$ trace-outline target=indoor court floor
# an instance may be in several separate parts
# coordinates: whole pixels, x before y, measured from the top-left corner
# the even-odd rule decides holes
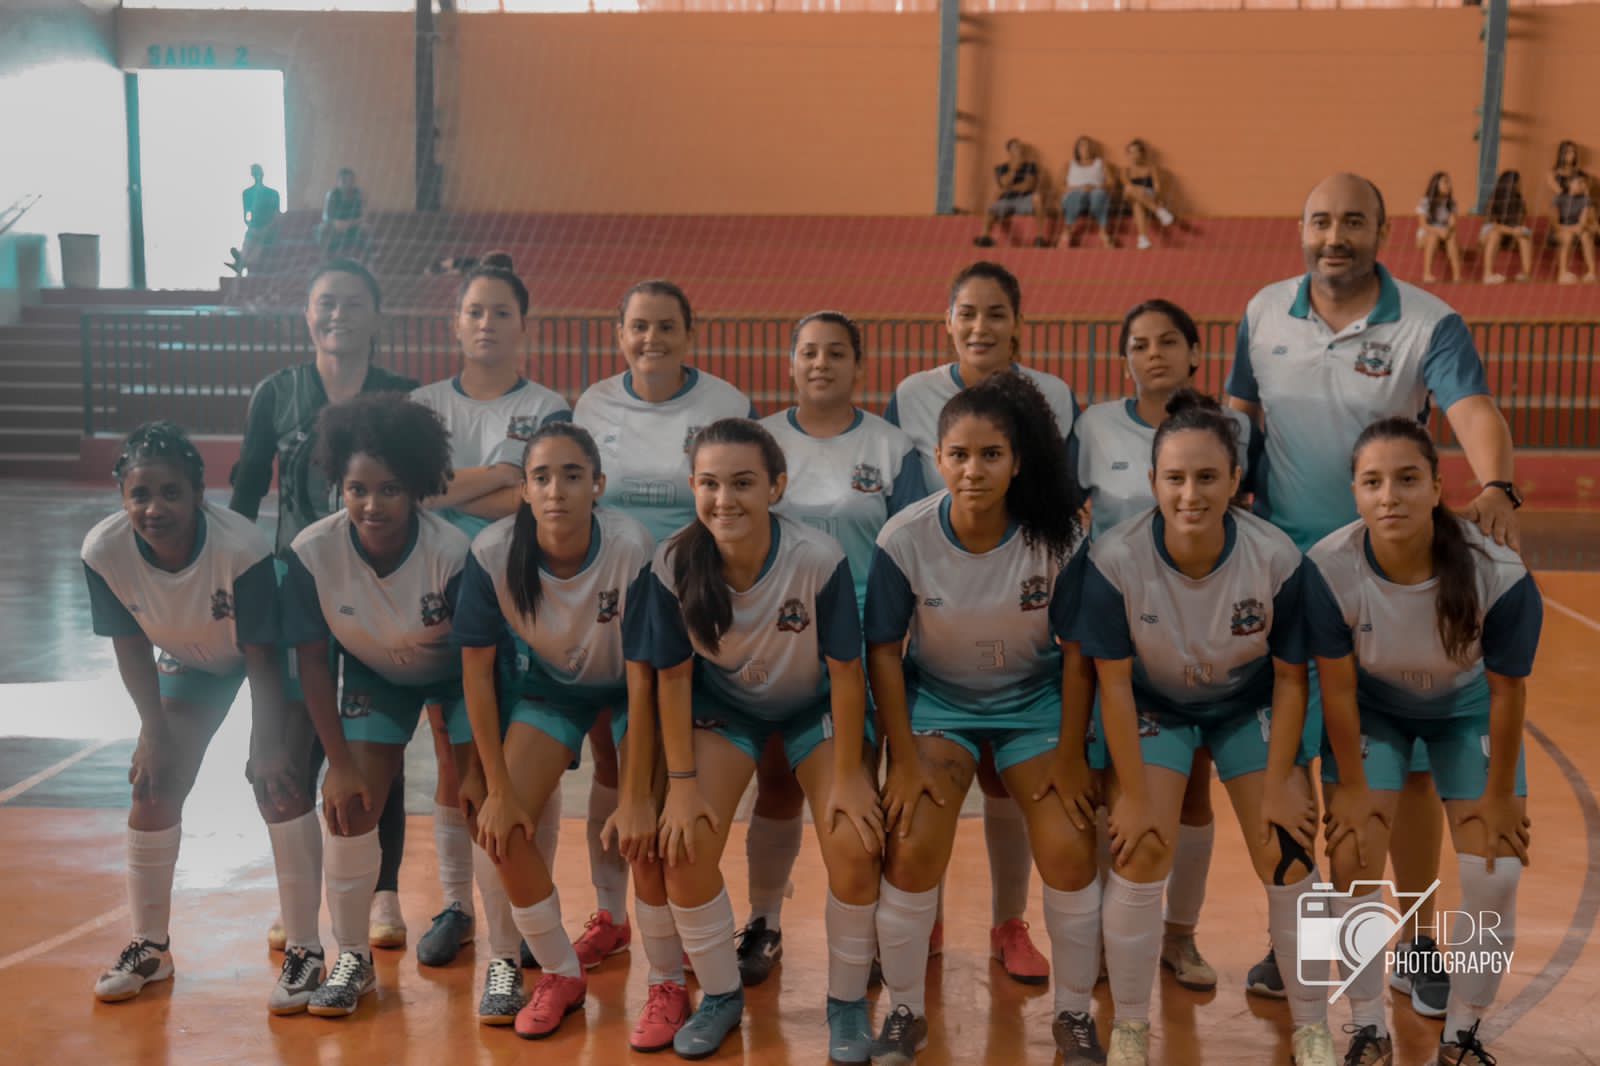
[[[350,1019],[270,1018],[264,1006],[280,961],[264,944],[277,903],[267,838],[242,775],[250,715],[242,699],[216,739],[187,809],[172,922],[176,977],[123,1004],[96,1003],[91,985],[129,938],[123,874],[127,768],[138,720],[116,676],[110,642],[91,634],[78,550],[84,531],[118,505],[112,489],[9,481],[0,515],[0,594],[6,607],[0,661],[0,846],[11,858],[0,871],[0,994],[11,1063],[178,1064],[228,1063],[409,1064],[545,1061],[605,1065],[633,1060],[625,1037],[645,993],[642,955],[619,954],[590,975],[588,1007],[543,1044],[529,1044],[474,1018],[482,966],[469,949],[448,969],[419,968],[412,952],[376,952],[379,988]],[[1576,1066],[1600,1062],[1600,949],[1594,925],[1600,905],[1600,724],[1592,716],[1600,683],[1600,513],[1528,514],[1526,550],[1546,596],[1546,626],[1530,691],[1526,740],[1534,862],[1522,881],[1513,971],[1483,1029],[1501,1066]],[[1214,788],[1220,830],[1198,945],[1222,977],[1215,994],[1188,993],[1163,975],[1154,1004],[1152,1063],[1173,1066],[1289,1062],[1287,1007],[1243,994],[1243,977],[1266,947],[1264,893],[1248,874],[1242,839],[1219,786]],[[970,796],[947,894],[946,953],[931,964],[929,1010],[933,1038],[921,1064],[1054,1063],[1049,988],[1016,985],[987,957],[988,881],[977,802]],[[781,1065],[825,1062],[824,872],[809,833],[785,916],[787,958],[769,983],[748,993],[745,1025],[712,1061]],[[401,892],[413,946],[440,900],[431,829],[432,747],[424,735],[409,749],[409,831]],[[568,929],[576,935],[593,904],[584,836],[588,768],[567,775],[558,874]],[[1406,1002],[1391,1010],[1399,1066],[1429,1063],[1439,1024],[1418,1018]],[[744,915],[744,827],[737,825],[724,864],[737,914]],[[1447,844],[1441,898],[1448,907],[1459,898]],[[1046,948],[1036,878],[1030,917],[1039,947]],[[1105,1032],[1111,1005],[1103,984],[1095,1008]],[[1330,1013],[1336,1036],[1349,1011],[1341,1001]],[[881,991],[873,991],[877,1022],[887,1008]]]

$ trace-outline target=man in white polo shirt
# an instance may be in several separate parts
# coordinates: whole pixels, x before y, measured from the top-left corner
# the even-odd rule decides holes
[[[1372,182],[1354,174],[1336,174],[1319,183],[1307,198],[1300,227],[1306,274],[1264,287],[1250,302],[1239,328],[1235,361],[1225,386],[1232,405],[1250,415],[1265,432],[1265,465],[1256,478],[1258,512],[1289,534],[1303,551],[1356,517],[1349,455],[1360,432],[1378,418],[1399,415],[1426,421],[1432,402],[1441,406],[1479,484],[1485,486],[1464,512],[1499,543],[1517,546],[1516,510],[1522,503],[1513,484],[1513,447],[1508,425],[1490,396],[1481,359],[1459,314],[1433,295],[1396,279],[1376,261],[1388,229],[1382,194]],[[1426,773],[1412,772],[1404,793],[1390,846],[1401,888],[1425,889],[1436,873],[1443,826],[1441,807]],[[1449,982],[1441,977],[1401,982],[1419,1013],[1443,1017]],[[1248,989],[1280,998],[1284,987],[1272,954],[1249,973]],[[1320,746],[1320,690],[1313,682],[1307,728]],[[1430,938],[1420,945],[1401,943],[1399,951],[1434,951]]]

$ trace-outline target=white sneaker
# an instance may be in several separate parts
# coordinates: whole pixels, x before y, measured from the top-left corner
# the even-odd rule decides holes
[[[1156,210],[1156,215],[1161,225],[1164,227],[1172,225],[1175,220],[1175,216],[1164,206],[1159,206]]]
[[[1113,1026],[1107,1051],[1106,1066],[1147,1066],[1150,1025],[1145,1022],[1128,1022],[1118,1021]]]
[[[1330,1031],[1325,1023],[1316,1023],[1295,1029],[1292,1035],[1292,1053],[1295,1066],[1339,1066],[1335,1057],[1333,1038]]]
[[[283,952],[286,947],[286,933],[280,916],[274,920],[267,933],[267,942],[270,950]]]
[[[1136,245],[1139,250],[1149,250],[1153,245],[1148,236],[1140,235],[1137,239]]]
[[[124,948],[115,964],[101,975],[95,985],[94,993],[102,1002],[117,1002],[131,999],[138,995],[146,984],[171,978],[175,972],[169,950],[170,942],[162,944],[136,937]]]
[[[398,893],[392,890],[375,892],[369,912],[369,942],[375,947],[395,949],[403,948],[407,940],[407,929],[401,909]]]
[[[322,951],[296,947],[286,950],[280,975],[269,998],[268,1011],[275,1015],[288,1015],[305,1011],[312,995],[323,982],[325,957]]]

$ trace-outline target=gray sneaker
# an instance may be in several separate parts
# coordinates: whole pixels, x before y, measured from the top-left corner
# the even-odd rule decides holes
[[[878,1036],[870,1044],[870,1054],[872,1066],[909,1066],[915,1062],[917,1053],[926,1047],[928,1040],[928,1024],[925,1017],[915,1015],[908,1007],[900,1005],[885,1019]]]
[[[305,1011],[313,994],[322,983],[325,971],[325,957],[322,951],[313,951],[301,946],[286,949],[280,975],[269,998],[268,1011],[275,1015],[289,1015]]]
[[[1389,976],[1390,987],[1400,993],[1409,996],[1415,1012],[1425,1017],[1437,1019],[1446,1017],[1450,985],[1449,975],[1444,970],[1443,960],[1432,938],[1419,937],[1414,943],[1403,942],[1397,946],[1395,967]]]
[[[742,1020],[744,1005],[744,996],[742,986],[731,993],[719,995],[703,995],[697,1008],[684,1025],[674,1036],[673,1047],[680,1058],[695,1060],[706,1058],[716,1053],[728,1035],[738,1028]]]
[[[492,959],[488,965],[483,991],[478,1009],[478,1019],[483,1024],[500,1026],[511,1025],[524,1004],[522,972],[516,961],[511,959]]]
[[[1251,994],[1273,999],[1286,999],[1286,993],[1283,980],[1275,954],[1275,949],[1269,947],[1267,955],[1247,972],[1246,991]]]
[[[1063,1066],[1099,1066],[1106,1062],[1106,1054],[1099,1042],[1097,1032],[1091,1015],[1086,1012],[1063,1011],[1058,1014],[1052,1025],[1052,1034],[1063,1059]]]
[[[473,916],[464,911],[459,903],[451,903],[447,908],[434,916],[431,927],[418,942],[417,959],[420,964],[432,967],[440,967],[448,965],[455,960],[463,945],[473,940],[475,920]]]
[[[169,950],[170,940],[162,944],[136,937],[122,951],[117,962],[97,979],[94,991],[97,998],[104,1002],[117,1002],[135,998],[146,984],[171,978],[174,972],[172,960]]]
[[[375,989],[375,972],[371,961],[353,952],[340,952],[327,980],[311,994],[307,1009],[310,1014],[323,1017],[343,1017],[354,1013],[361,997]]]

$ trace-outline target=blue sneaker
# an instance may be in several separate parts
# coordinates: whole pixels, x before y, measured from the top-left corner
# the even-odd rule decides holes
[[[744,1005],[743,987],[723,995],[703,995],[698,1007],[674,1037],[672,1046],[679,1057],[691,1060],[703,1059],[715,1054],[728,1035],[740,1026]]]
[[[431,926],[418,943],[417,958],[420,964],[432,967],[443,967],[454,961],[464,944],[473,940],[474,918],[463,910],[459,903],[453,903],[435,916]]]
[[[871,1038],[869,1006],[866,999],[847,1001],[827,997],[827,1018],[829,1029],[829,1057],[832,1062],[842,1064],[866,1063],[870,1061],[870,1048]]]

